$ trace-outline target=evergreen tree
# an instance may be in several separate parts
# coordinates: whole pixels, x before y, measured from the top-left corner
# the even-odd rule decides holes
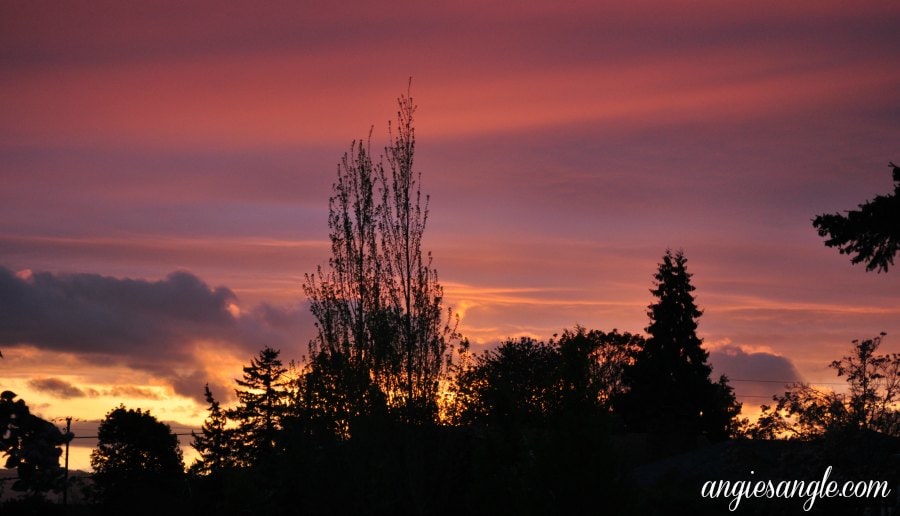
[[[227,428],[227,418],[226,413],[221,407],[219,402],[213,396],[208,384],[205,384],[205,399],[209,403],[208,416],[201,428],[201,435],[192,431],[193,441],[192,446],[201,456],[191,467],[191,472],[203,475],[214,474],[234,465],[232,430]]]
[[[724,376],[717,382],[710,381],[711,367],[707,362],[708,354],[702,347],[702,340],[696,335],[697,319],[703,314],[697,307],[692,293],[695,289],[690,280],[692,275],[686,271],[686,259],[681,251],[674,253],[667,251],[655,276],[656,286],[650,291],[658,300],[649,306],[650,325],[646,329],[649,337],[637,353],[633,364],[626,371],[627,392],[622,396],[618,405],[631,431],[655,433],[669,441],[669,450],[692,446],[701,434],[712,440],[724,439],[733,433],[740,408]]]
[[[846,216],[837,213],[819,215],[813,221],[813,225],[817,230],[820,237],[828,237],[824,244],[829,247],[837,247],[841,254],[855,254],[850,261],[854,264],[866,263],[866,271],[887,272],[900,248],[900,168],[892,162],[888,164],[893,169],[894,191],[892,195],[880,195],[871,200],[859,205],[859,209],[847,211]]]
[[[252,359],[250,365],[243,368],[243,379],[235,379],[236,383],[243,388],[235,391],[239,402],[238,406],[226,412],[227,417],[238,422],[234,433],[234,444],[236,448],[238,462],[242,465],[252,465],[269,456],[275,447],[279,431],[282,427],[282,420],[288,408],[290,396],[287,386],[286,369],[279,358],[280,351],[267,347],[260,351],[257,357]]]

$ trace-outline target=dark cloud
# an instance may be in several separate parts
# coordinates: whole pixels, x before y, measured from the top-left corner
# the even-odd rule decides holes
[[[249,347],[254,352],[264,346],[268,346],[282,351],[283,356],[296,357],[304,351],[309,339],[313,335],[310,331],[314,326],[314,320],[306,302],[292,307],[277,307],[266,303],[262,303],[249,312],[238,319],[239,333],[243,342],[251,343]]]
[[[177,272],[160,281],[119,279],[92,274],[66,274],[36,273],[18,276],[8,269],[0,268],[0,344],[28,343],[44,349],[91,354],[118,355],[157,355],[163,352],[180,355],[184,353],[182,344],[193,337],[220,338],[237,326],[227,307],[236,297],[226,288],[211,289],[197,277],[187,272]]]
[[[739,399],[748,405],[757,405],[766,403],[775,394],[782,394],[785,390],[785,385],[794,382],[803,381],[801,376],[792,362],[786,357],[764,352],[753,352],[749,353],[736,346],[728,345],[710,352],[709,362],[713,365],[715,376],[722,375],[727,376]]]
[[[69,383],[57,378],[45,378],[41,379],[33,379],[28,382],[28,385],[36,390],[49,394],[62,399],[79,398],[89,396],[85,391]]]
[[[214,381],[207,372],[218,365],[202,363],[195,352],[199,342],[211,343],[220,348],[223,355],[251,356],[265,345],[280,348],[285,358],[295,358],[312,329],[311,316],[302,304],[292,308],[279,308],[264,304],[242,314],[234,311],[235,295],[226,287],[212,288],[189,272],[176,272],[159,281],[120,279],[92,274],[15,273],[0,266],[0,346],[30,345],[45,350],[69,353],[93,365],[119,364],[150,373],[169,382],[175,392],[203,402],[203,384],[208,383],[227,400],[231,389]],[[33,380],[33,387],[63,398],[91,396],[133,397],[158,400],[159,394],[150,390],[121,386],[99,392],[87,392],[58,379]]]

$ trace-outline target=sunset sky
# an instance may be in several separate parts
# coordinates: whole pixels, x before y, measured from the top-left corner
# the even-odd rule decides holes
[[[461,315],[460,329],[478,350],[522,334],[544,339],[573,326],[643,332],[654,270],[667,248],[684,250],[703,314],[698,325],[716,371],[737,380],[732,385],[750,413],[786,381],[838,382],[827,364],[849,352],[850,342],[886,332],[882,352],[900,352],[900,270],[871,274],[823,244],[810,223],[816,214],[842,211],[893,189],[888,161],[900,161],[900,2],[685,2],[657,1],[496,3],[360,2],[1,2],[0,7],[0,351],[0,387],[14,391],[44,418],[77,417],[83,433],[119,403],[147,409],[180,428],[197,427],[204,417],[203,384],[228,402],[241,367],[264,345],[280,348],[286,361],[303,357],[314,328],[302,292],[303,275],[328,262],[327,202],[340,156],[373,128],[372,147],[381,148],[410,77],[417,107],[417,166],[431,201],[425,247],[432,251],[449,304]],[[72,465],[85,468],[89,448],[81,446]]]

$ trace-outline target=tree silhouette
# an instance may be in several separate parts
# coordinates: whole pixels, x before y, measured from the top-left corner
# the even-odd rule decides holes
[[[820,215],[813,220],[813,225],[818,231],[819,236],[827,238],[825,245],[829,247],[837,247],[841,254],[856,254],[850,259],[853,264],[865,262],[867,271],[877,270],[886,272],[893,263],[894,256],[900,249],[900,167],[890,162],[893,172],[893,179],[895,183],[893,195],[877,196],[872,200],[859,205],[859,210],[848,211],[846,217],[837,213]]]
[[[139,409],[127,409],[121,405],[108,413],[98,427],[98,444],[91,454],[91,465],[94,470],[93,480],[98,488],[101,501],[112,512],[127,511],[131,513],[157,513],[165,508],[175,495],[184,472],[181,450],[176,436],[167,425],[159,421],[147,411]]]
[[[287,370],[279,358],[280,351],[265,347],[256,357],[251,359],[250,365],[243,368],[243,378],[234,380],[242,389],[235,390],[239,404],[225,414],[238,423],[233,435],[239,462],[244,465],[252,465],[268,456],[274,450],[283,419],[289,406],[290,395],[285,374]]]
[[[686,268],[687,260],[681,251],[673,253],[667,250],[655,276],[656,286],[650,291],[658,300],[649,306],[650,325],[646,329],[649,337],[637,353],[633,364],[625,370],[628,390],[620,399],[618,407],[632,431],[649,432],[670,439],[674,447],[690,447],[701,434],[712,440],[724,439],[735,431],[735,418],[741,409],[723,375],[717,383],[710,380],[711,368],[707,363],[708,353],[702,348],[702,340],[696,335],[697,319],[703,314],[696,306],[692,293],[695,289]]]
[[[327,440],[331,437],[346,439],[350,437],[353,424],[361,419],[386,414],[387,407],[384,394],[373,381],[369,370],[352,361],[345,353],[321,351],[314,355],[305,373],[300,380],[297,407],[307,428],[319,438]]]
[[[398,384],[387,386],[394,405],[405,408],[406,418],[412,421],[431,421],[436,414],[439,378],[449,370],[451,364],[450,343],[457,338],[456,326],[449,310],[445,321],[442,307],[443,289],[438,280],[437,272],[432,266],[432,254],[423,255],[421,244],[428,216],[429,197],[425,196],[423,207],[420,187],[421,174],[414,171],[415,134],[413,120],[416,107],[408,94],[400,97],[396,131],[392,136],[392,141],[386,152],[390,175],[387,179],[382,168],[383,195],[380,226],[382,259],[385,267],[386,290],[390,311],[399,316],[400,329],[393,356],[400,359],[393,378]]]
[[[614,331],[608,333],[576,326],[575,330],[565,330],[559,339],[544,343],[525,337],[515,340],[508,340],[495,349],[487,350],[475,357],[471,366],[461,368],[455,377],[454,393],[458,406],[459,420],[463,424],[498,422],[533,423],[560,416],[574,418],[607,413],[611,407],[611,400],[625,391],[624,370],[631,364],[635,352],[644,341],[640,336]]]
[[[391,363],[391,317],[383,307],[382,285],[384,276],[376,238],[380,211],[375,194],[375,185],[379,178],[378,166],[372,163],[368,146],[360,142],[352,142],[350,153],[345,153],[338,167],[338,179],[333,186],[334,194],[329,200],[329,222],[332,253],[327,272],[320,267],[315,274],[307,274],[304,286],[319,335],[310,344],[311,368],[306,403],[323,419],[331,421],[336,433],[346,435],[352,417],[377,411],[379,405],[384,405],[384,397],[375,394]]]
[[[318,398],[304,401],[313,409],[332,413],[338,432],[346,436],[352,419],[392,410],[400,419],[412,422],[432,422],[437,414],[438,382],[449,369],[451,344],[457,340],[455,320],[442,310],[443,292],[429,254],[422,253],[421,246],[428,214],[428,196],[423,200],[419,185],[420,177],[413,169],[415,142],[413,116],[416,108],[408,94],[399,98],[398,123],[385,152],[387,163],[373,163],[368,146],[355,141],[338,166],[338,178],[329,201],[329,222],[332,251],[328,269],[306,275],[304,286],[319,331],[310,345],[311,369],[307,393]]]
[[[16,400],[16,394],[10,391],[4,391],[0,396],[0,452],[8,456],[4,467],[17,469],[18,479],[12,484],[15,491],[26,491],[32,494],[39,495],[52,489],[57,490],[63,487],[63,470],[59,465],[61,446],[71,439],[71,434],[65,435],[53,424],[32,414],[23,400]]]
[[[571,410],[577,410],[576,405],[586,410],[600,410],[605,412],[611,409],[612,401],[623,394],[626,390],[624,374],[627,367],[631,365],[638,350],[644,346],[644,340],[641,336],[628,333],[620,333],[615,329],[608,333],[598,330],[587,330],[579,325],[573,330],[565,330],[559,339],[558,344],[562,359],[561,379],[564,383],[566,396]]]
[[[209,405],[208,410],[208,415],[201,428],[201,434],[192,432],[193,441],[192,445],[201,457],[190,467],[192,473],[204,475],[214,474],[231,467],[235,465],[233,431],[227,427],[227,418],[226,411],[221,408],[220,404],[213,396],[207,383],[204,390],[206,400]]]
[[[462,404],[461,419],[465,425],[478,422],[488,424],[517,425],[540,422],[558,411],[561,386],[560,381],[561,358],[557,347],[522,336],[519,340],[508,340],[495,349],[487,350],[475,358],[473,366],[460,372],[456,379],[458,401]]]
[[[752,437],[767,439],[783,437],[804,440],[820,437],[831,431],[864,429],[900,437],[900,413],[896,406],[900,396],[900,354],[875,355],[885,333],[871,339],[853,341],[852,354],[832,362],[829,366],[846,379],[849,388],[846,394],[817,388],[804,383],[791,384],[783,395],[773,397],[774,405],[763,405],[761,416],[749,432]]]
[[[578,327],[573,331],[565,331],[560,339],[544,343],[531,338],[509,339],[496,348],[483,351],[457,372],[453,391],[457,403],[455,423],[477,439],[460,452],[470,455],[476,480],[461,496],[470,496],[474,503],[468,512],[489,512],[527,514],[589,513],[597,510],[598,486],[604,486],[604,507],[614,512],[620,507],[622,478],[615,475],[617,459],[607,439],[610,420],[603,382],[614,375],[619,357],[628,356],[608,349],[639,340],[613,332],[608,334]]]

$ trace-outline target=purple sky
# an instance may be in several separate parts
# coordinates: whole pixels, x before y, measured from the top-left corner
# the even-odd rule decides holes
[[[704,314],[699,323],[717,372],[754,379],[836,381],[826,364],[848,352],[851,340],[887,332],[883,352],[900,350],[900,275],[868,273],[822,243],[809,222],[817,214],[845,210],[893,188],[887,161],[900,158],[900,7],[896,2],[692,3],[688,9],[663,1],[599,6],[594,2],[524,3],[514,9],[475,1],[442,8],[415,2],[334,6],[329,2],[193,3],[93,2],[11,2],[0,7],[0,300],[21,309],[19,320],[0,315],[3,381],[53,418],[78,409],[86,419],[100,417],[121,399],[152,406],[167,419],[196,422],[204,380],[223,390],[262,345],[279,344],[286,358],[301,358],[311,333],[301,289],[303,275],[328,259],[327,201],[340,155],[374,126],[373,147],[380,148],[410,76],[417,109],[417,164],[432,200],[426,239],[450,302],[462,315],[461,331],[480,347],[523,334],[544,338],[576,324],[606,330],[643,331],[655,267],[667,248],[684,249]],[[738,395],[767,396],[781,386],[734,383]],[[156,398],[115,396],[114,386],[152,389]]]

